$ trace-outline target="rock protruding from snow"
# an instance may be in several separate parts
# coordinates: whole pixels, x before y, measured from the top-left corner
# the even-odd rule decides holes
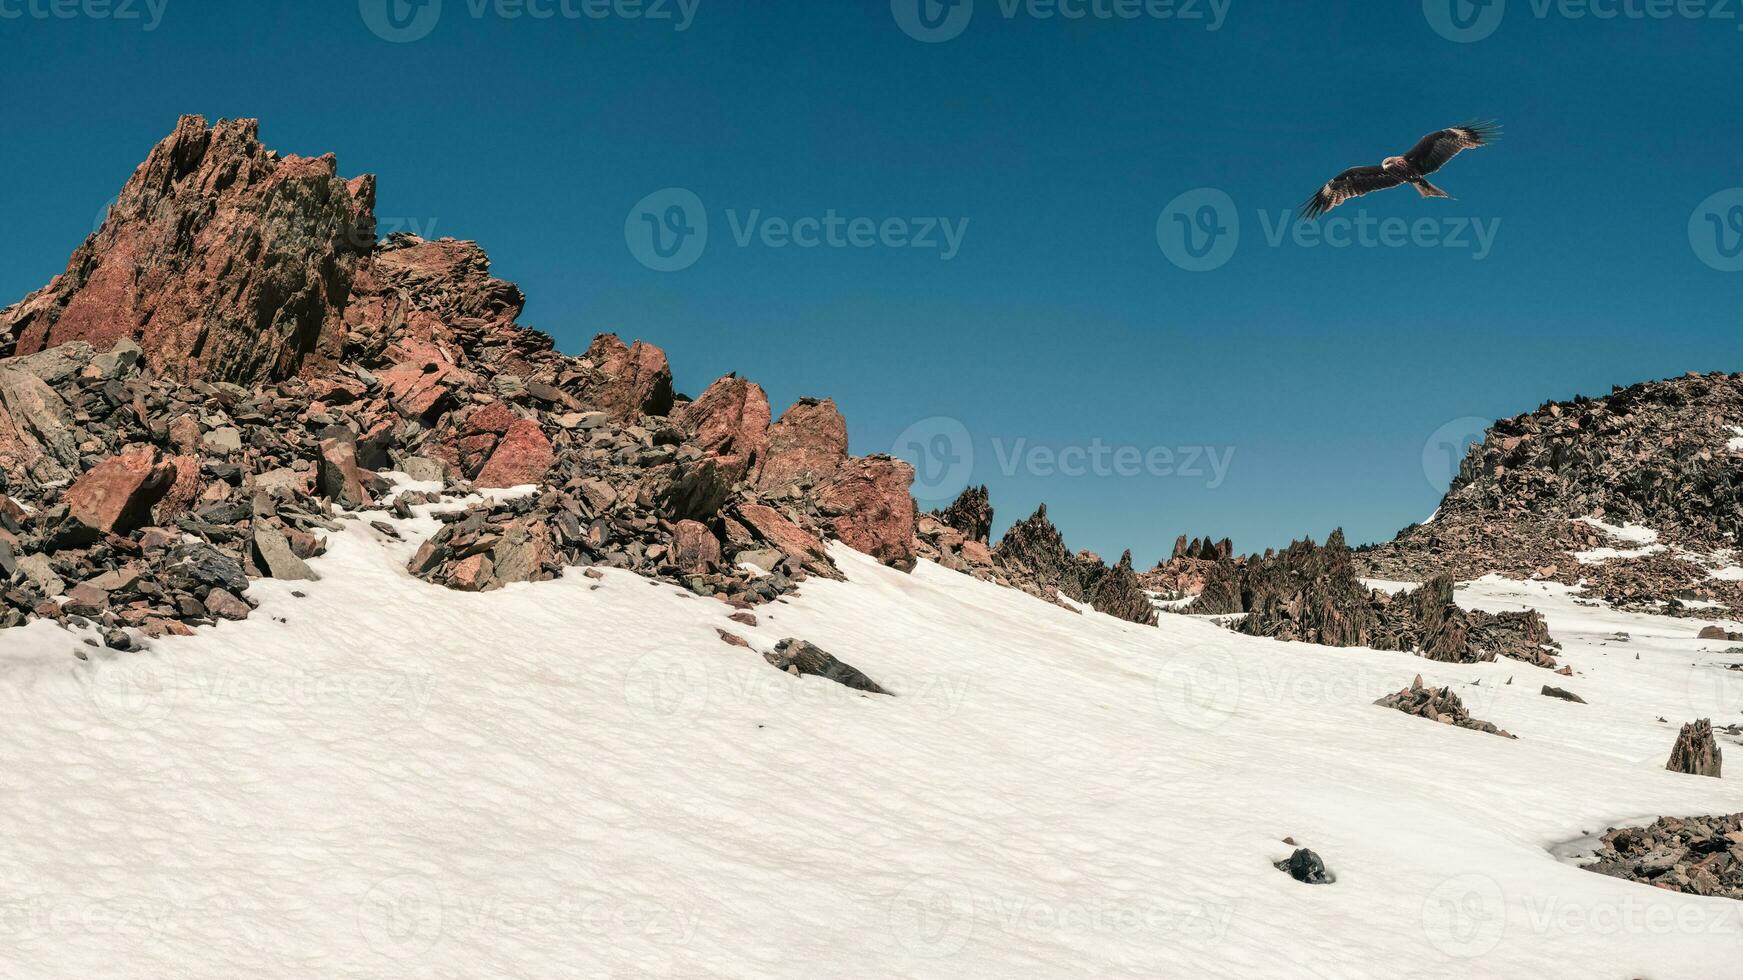
[[[1131,551],[1127,550],[1113,568],[1103,568],[1099,562],[1085,565],[1085,591],[1088,602],[1099,612],[1142,625],[1154,626],[1157,622],[1155,605],[1143,589],[1133,568]]]
[[[1719,896],[1743,900],[1743,812],[1717,816],[1661,817],[1645,828],[1610,828],[1604,835],[1594,862],[1584,866],[1587,870],[1672,891],[1705,896]]]
[[[857,669],[840,661],[833,655],[804,640],[788,638],[781,641],[772,652],[765,654],[765,660],[778,669],[798,676],[811,675],[833,681],[854,690],[886,695],[890,693]]]
[[[1553,643],[1541,615],[1534,612],[1493,614],[1460,609],[1453,600],[1454,586],[1450,577],[1441,575],[1413,592],[1397,595],[1367,588],[1357,577],[1351,553],[1340,531],[1335,531],[1322,546],[1309,539],[1296,542],[1282,552],[1251,558],[1238,567],[1245,617],[1236,628],[1251,635],[1334,646],[1363,646],[1385,650],[1416,651],[1429,660],[1459,663],[1487,662],[1503,656],[1552,669],[1556,662],[1545,648]]]
[[[1673,747],[1666,769],[1670,771],[1717,778],[1721,776],[1722,756],[1714,737],[1710,719],[1701,719],[1683,726]]]
[[[1318,854],[1308,848],[1298,848],[1287,859],[1275,863],[1275,867],[1287,873],[1297,881],[1308,884],[1325,884],[1334,882],[1335,878],[1328,870]]]
[[[1448,725],[1496,735],[1511,739],[1516,737],[1489,722],[1472,718],[1458,696],[1448,688],[1425,687],[1419,674],[1409,687],[1377,700],[1375,704]]]

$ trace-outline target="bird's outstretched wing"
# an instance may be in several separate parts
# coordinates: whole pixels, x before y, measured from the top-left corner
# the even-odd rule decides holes
[[[1464,150],[1490,145],[1499,139],[1500,127],[1492,122],[1475,122],[1443,130],[1425,136],[1405,155],[1405,159],[1421,174],[1426,175],[1436,172],[1454,157]]]
[[[1403,178],[1388,172],[1380,166],[1363,166],[1344,171],[1326,184],[1312,197],[1301,206],[1300,212],[1303,218],[1309,220],[1315,219],[1348,200],[1373,192],[1399,186],[1405,182]]]

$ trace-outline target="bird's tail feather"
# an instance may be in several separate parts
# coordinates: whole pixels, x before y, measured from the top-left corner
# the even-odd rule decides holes
[[[1413,185],[1422,198],[1450,198],[1450,195],[1426,180],[1417,180]]]

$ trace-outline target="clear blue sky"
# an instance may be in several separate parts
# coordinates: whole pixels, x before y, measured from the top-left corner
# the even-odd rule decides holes
[[[1180,533],[1231,535],[1244,551],[1346,526],[1353,541],[1387,538],[1438,501],[1422,459],[1437,431],[1638,380],[1743,366],[1743,276],[1691,244],[1690,218],[1709,196],[1743,183],[1743,35],[1736,20],[1575,17],[1514,0],[1490,37],[1459,44],[1437,33],[1423,4],[1231,2],[1217,31],[1204,20],[1103,18],[1117,0],[1066,0],[1092,16],[1068,20],[1007,0],[980,0],[940,44],[911,38],[889,0],[691,0],[693,21],[581,16],[585,0],[528,0],[543,19],[470,0],[446,0],[438,20],[407,21],[421,39],[393,44],[372,31],[363,0],[0,0],[0,91],[7,179],[0,183],[0,303],[20,297],[58,272],[103,205],[180,113],[261,117],[264,140],[287,153],[337,152],[343,173],[379,173],[383,226],[478,239],[531,298],[525,319],[574,352],[603,329],[665,346],[687,393],[732,370],[764,383],[778,411],[800,395],[834,396],[847,416],[855,452],[889,451],[899,438],[965,464],[942,476],[990,483],[1001,527],[1045,501],[1072,545],[1154,562]],[[1458,158],[1436,179],[1457,201],[1423,201],[1403,189],[1347,205],[1332,217],[1433,219],[1431,231],[1468,244],[1335,247],[1268,236],[1279,219],[1335,172],[1405,150],[1422,134],[1476,116],[1502,120],[1505,142]],[[924,247],[804,248],[735,240],[754,210],[758,219],[867,218],[917,236],[926,217],[968,222],[955,255]],[[1165,205],[1202,186],[1226,192],[1240,221],[1239,247],[1218,269],[1187,272],[1158,245]],[[638,201],[675,186],[703,201],[711,236],[698,262],[676,273],[648,269],[628,245]],[[1225,477],[1178,475],[1155,449],[1234,448]],[[1081,475],[1061,475],[1028,450],[1111,447]],[[1494,235],[1486,250],[1448,219],[1474,219]]]

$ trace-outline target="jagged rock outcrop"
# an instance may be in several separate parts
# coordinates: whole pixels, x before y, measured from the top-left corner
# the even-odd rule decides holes
[[[84,341],[105,352],[121,339],[138,340],[150,367],[161,376],[247,384],[281,380],[334,359],[342,343],[343,314],[357,271],[373,249],[375,187],[372,177],[340,178],[334,157],[280,156],[261,145],[255,120],[227,120],[209,128],[203,118],[188,115],[151,153],[118,195],[102,227],[75,252],[65,272],[40,291],[0,313],[0,356],[35,353],[72,341]]]
[[[1683,726],[1673,747],[1666,769],[1675,772],[1720,778],[1722,765],[1722,754],[1715,740],[1710,719],[1701,719]]]
[[[1234,555],[1232,541],[1227,538],[1215,542],[1209,537],[1189,539],[1183,534],[1177,539],[1170,558],[1139,576],[1144,588],[1169,601],[1192,600],[1176,611],[1199,615],[1222,615],[1243,612],[1240,586],[1245,560]]]
[[[339,181],[333,159],[282,158],[259,145],[253,122],[223,122],[210,129],[188,117],[129,182],[104,229],[79,248],[66,274],[1,316],[0,369],[0,627],[40,617],[93,622],[128,644],[131,628],[153,637],[247,614],[250,577],[309,578],[336,508],[382,507],[405,517],[434,493],[399,490],[380,471],[393,470],[455,490],[532,485],[535,492],[506,501],[490,498],[442,518],[447,525],[409,563],[413,574],[457,589],[484,591],[596,564],[634,570],[740,606],[779,597],[809,575],[838,576],[825,542],[836,538],[900,569],[914,566],[916,523],[906,463],[846,455],[845,426],[829,401],[804,399],[773,428],[760,387],[729,375],[693,403],[678,401],[663,351],[601,334],[581,358],[557,353],[550,338],[517,323],[525,299],[515,285],[492,277],[487,255],[473,242],[399,235],[373,242],[373,180]]]
[[[1448,688],[1425,687],[1419,674],[1409,687],[1379,699],[1375,704],[1448,725],[1478,731],[1511,739],[1516,737],[1488,722],[1472,718],[1457,695]]]
[[[1155,605],[1142,587],[1133,568],[1131,552],[1127,549],[1115,566],[1096,575],[1086,588],[1086,597],[1091,606],[1100,612],[1143,625],[1155,626],[1157,622]]]
[[[987,485],[966,488],[951,505],[941,511],[934,512],[934,516],[945,526],[954,529],[967,540],[985,545],[989,543],[994,516]]]
[[[1484,662],[1503,656],[1552,669],[1556,663],[1545,647],[1553,644],[1544,621],[1537,612],[1495,614],[1460,609],[1453,600],[1453,581],[1442,575],[1413,591],[1395,595],[1366,588],[1357,577],[1352,555],[1339,529],[1320,547],[1307,538],[1274,555],[1249,558],[1242,570],[1242,605],[1248,614],[1235,627],[1246,634],[1334,646],[1363,646],[1384,650],[1414,651],[1431,660],[1465,663]]]
[[[1079,561],[1067,548],[1062,535],[1047,517],[1046,507],[1043,503],[1031,517],[1010,527],[993,550],[995,562],[1013,586],[1055,604],[1060,594],[1079,603],[1087,599],[1083,583],[1083,570]]]
[[[1110,568],[1093,552],[1070,553],[1059,530],[1049,521],[1044,503],[1031,517],[1010,527],[992,552],[994,568],[989,577],[1055,604],[1063,604],[1061,598],[1090,605],[1101,612],[1144,625],[1155,625],[1155,607],[1132,568],[1129,550],[1117,566]]]
[[[1623,606],[1677,612],[1682,598],[1743,605],[1743,585],[1710,576],[1719,561],[1714,553],[1737,547],[1743,524],[1743,450],[1732,446],[1743,430],[1743,374],[1694,375],[1614,389],[1610,396],[1547,403],[1533,412],[1496,422],[1479,445],[1471,447],[1432,521],[1404,529],[1394,541],[1364,549],[1357,559],[1367,576],[1418,581],[1444,572],[1464,581],[1491,573],[1586,583],[1587,592]],[[1586,519],[1614,527],[1634,525],[1657,533],[1653,541],[1618,539]]]

